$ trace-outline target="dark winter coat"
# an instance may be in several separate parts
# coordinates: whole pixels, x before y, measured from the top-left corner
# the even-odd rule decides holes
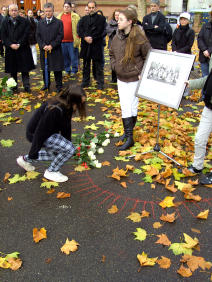
[[[6,47],[5,58],[5,73],[22,72],[28,72],[33,69],[34,69],[34,65],[31,51],[28,40],[29,38],[30,27],[29,23],[26,19],[19,16],[16,19],[16,24],[14,25],[10,17],[6,16],[2,23],[1,30],[1,34],[3,43]],[[17,50],[13,50],[10,46],[12,44],[20,44],[20,46]]]
[[[64,107],[59,107],[56,102],[52,109],[49,108],[46,101],[39,109],[37,109],[27,125],[26,136],[28,141],[32,143],[29,154],[30,159],[38,159],[38,153],[42,147],[44,142],[52,135],[56,133],[59,133],[68,140],[71,140],[71,117],[74,110],[68,110]]]
[[[37,25],[34,19],[35,18],[30,17],[26,18],[29,20],[30,26],[29,40],[29,44],[31,45],[35,45],[37,42],[36,37],[36,33]]]
[[[166,21],[165,17],[161,12],[157,12],[157,15],[153,23],[152,24],[152,19],[151,17],[152,13],[148,14],[149,15],[144,16],[142,25],[146,34],[146,35],[149,40],[152,47],[153,48],[163,50],[167,50],[167,40],[164,31],[164,29]],[[155,26],[158,26],[156,29]]]
[[[191,54],[191,50],[195,37],[195,33],[190,27],[189,29],[189,25],[183,26],[180,25],[179,28],[176,28],[173,34],[172,43],[172,51],[175,51],[181,53]]]
[[[200,48],[199,55],[199,59],[200,63],[210,62],[209,61],[210,58],[204,56],[203,52],[207,50],[210,54],[211,56],[212,52],[212,22],[208,22],[203,25],[198,35],[198,40],[197,38],[198,46],[199,50]]]
[[[128,62],[126,65],[121,62],[124,57],[126,44],[127,42],[128,37],[125,35],[123,31],[118,30],[117,33],[113,39],[109,53],[110,54],[111,66],[112,70],[115,71],[118,79],[124,82],[129,82],[138,81],[138,77],[141,73],[146,57],[148,52],[151,47],[149,42],[144,33],[144,32],[141,31],[137,34],[136,39],[139,43],[136,46],[134,54],[134,62]]]
[[[102,60],[102,50],[104,35],[106,24],[106,20],[104,16],[99,15],[96,13],[82,17],[78,24],[78,33],[80,38],[81,36],[81,52],[80,54],[81,58],[85,59]],[[88,36],[89,36],[93,38],[93,43],[89,44],[83,39]]]
[[[109,38],[108,44],[108,48],[110,48],[111,44],[112,41],[115,35],[118,28],[118,23],[117,21],[112,19],[107,25],[106,30],[107,34]]]
[[[62,21],[54,17],[53,17],[51,22],[48,25],[45,18],[39,21],[38,23],[36,36],[38,44],[39,44],[40,51],[40,55],[41,69],[44,70],[45,68],[45,52],[43,49],[45,45],[50,45],[54,48],[49,52],[48,53],[48,70],[51,71],[62,71],[64,68],[64,61],[63,59],[61,43],[64,36],[63,25]]]
[[[1,25],[3,21],[4,18],[5,17],[0,14],[0,41],[1,39]]]
[[[212,109],[212,71],[210,71],[210,72],[205,83],[203,88],[204,98],[205,106],[209,108],[211,111]]]

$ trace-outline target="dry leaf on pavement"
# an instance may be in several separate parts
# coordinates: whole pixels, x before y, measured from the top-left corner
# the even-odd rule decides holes
[[[113,206],[109,209],[108,210],[109,215],[110,214],[114,214],[118,212],[118,209],[116,205],[111,205]]]
[[[40,240],[45,239],[47,238],[46,231],[46,230],[43,226],[43,229],[42,227],[39,231],[38,228],[33,228],[33,239],[35,243],[38,243]]]
[[[188,277],[192,276],[192,272],[191,272],[190,268],[185,268],[182,264],[181,266],[177,271],[177,273],[181,274],[180,275],[184,277]]]
[[[10,269],[12,269],[14,271],[18,270],[21,266],[22,264],[22,260],[19,258],[8,258],[7,260],[10,265]]]
[[[162,268],[166,269],[170,268],[171,262],[172,261],[168,258],[163,256],[161,256],[161,259],[158,259],[157,262],[160,266],[160,268]]]
[[[207,210],[203,210],[205,211],[199,213],[197,216],[197,218],[202,219],[207,219],[208,218],[209,210],[208,208]]]
[[[171,214],[166,213],[168,214],[164,215],[166,214],[162,214],[160,218],[161,220],[166,222],[170,222],[170,223],[175,221],[176,217],[175,219],[175,212]]]
[[[70,253],[70,252],[74,252],[77,251],[79,244],[80,243],[78,243],[74,240],[69,241],[69,240],[67,237],[65,244],[61,247],[61,251],[67,255],[71,254]]]
[[[159,235],[155,235],[160,238],[154,243],[161,244],[166,246],[170,246],[171,244],[171,242],[168,238],[166,234],[163,234]]]
[[[57,198],[61,199],[66,198],[70,198],[71,194],[69,193],[62,192],[58,192],[57,194]]]

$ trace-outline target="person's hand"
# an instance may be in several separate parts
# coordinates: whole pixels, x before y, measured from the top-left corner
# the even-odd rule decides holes
[[[92,37],[88,36],[84,37],[84,40],[89,44],[91,44],[93,41]]]
[[[11,44],[10,46],[13,50],[17,50],[20,46],[20,44]]]
[[[141,79],[141,75],[138,75],[138,79],[140,80]]]
[[[203,53],[205,57],[211,58],[210,57],[210,52],[209,54],[208,50],[205,50]]]
[[[48,51],[48,46],[46,44],[43,48],[43,50]]]
[[[49,45],[47,46],[48,48],[47,52],[48,50],[50,53],[53,48],[52,45]]]
[[[156,25],[155,24],[154,28],[158,28],[160,26]]]

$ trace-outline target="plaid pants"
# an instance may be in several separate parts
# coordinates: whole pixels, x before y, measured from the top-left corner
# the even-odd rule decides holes
[[[43,144],[44,148],[41,149],[38,153],[38,161],[47,161],[51,160],[52,161],[50,167],[47,169],[52,172],[57,172],[66,161],[74,154],[75,150],[75,148],[71,141],[68,140],[61,135],[56,133],[56,134],[51,135]],[[29,159],[28,155],[24,155],[24,159],[29,162],[31,162],[34,160]]]

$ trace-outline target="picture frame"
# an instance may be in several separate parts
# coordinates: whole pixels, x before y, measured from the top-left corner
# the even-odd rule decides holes
[[[176,109],[178,109],[186,86],[185,82],[188,80],[195,59],[195,55],[184,54],[182,53],[172,52],[155,49],[151,49],[148,53],[144,66],[141,73],[141,77],[138,84],[136,91],[136,96]]]

